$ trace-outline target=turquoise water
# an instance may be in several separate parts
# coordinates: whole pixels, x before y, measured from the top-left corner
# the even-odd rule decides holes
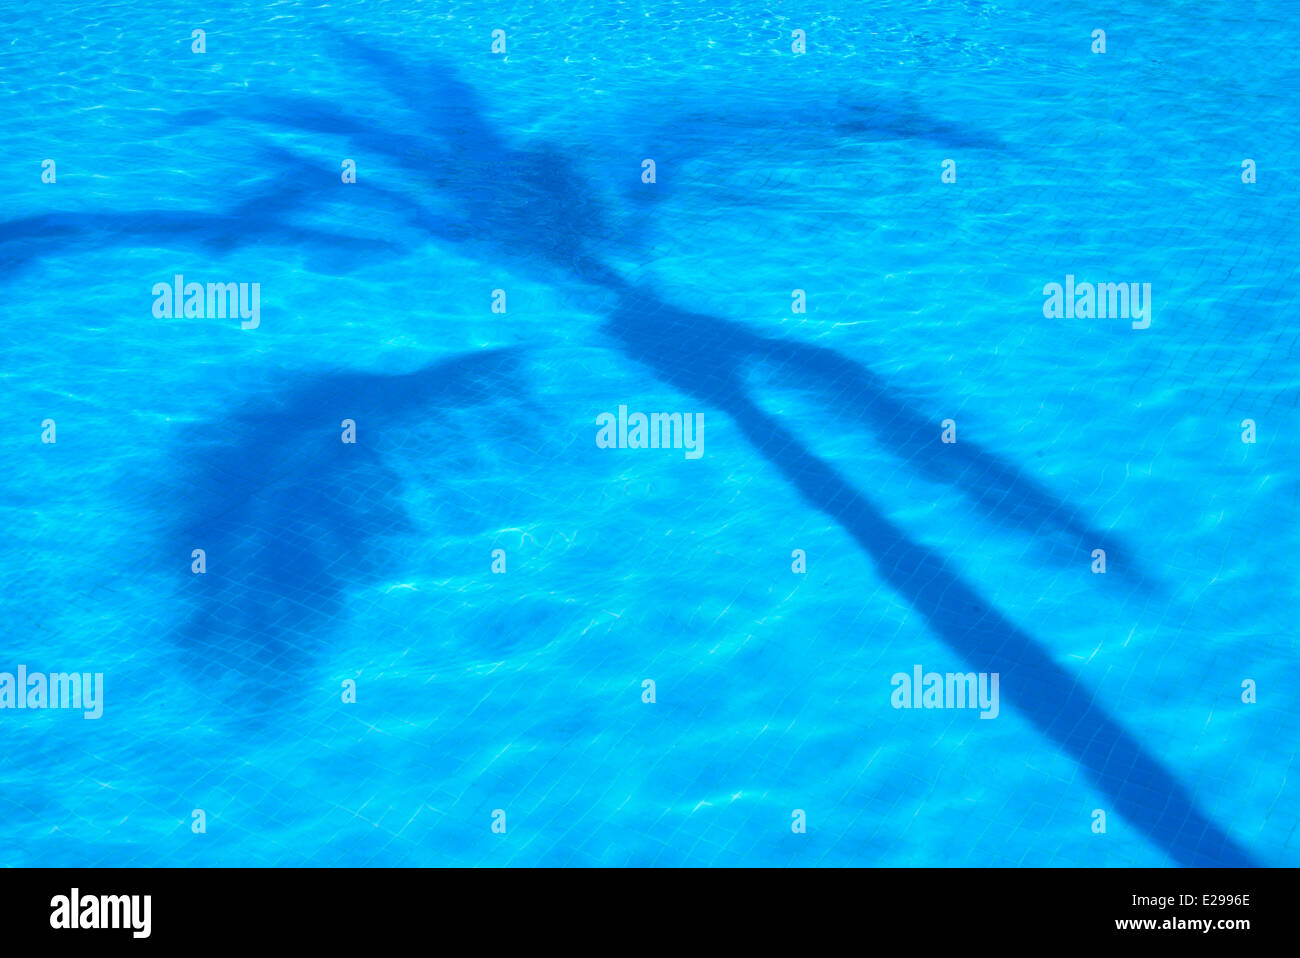
[[[63,710],[0,710],[0,863],[11,865],[1297,865],[1297,440],[1295,44],[1287,5],[1152,4],[1061,9],[1056,4],[379,4],[208,6],[120,3],[68,10],[11,3],[0,58],[3,289],[0,671],[104,673],[104,717]],[[704,452],[598,448],[596,416],[619,409],[704,414]],[[1149,329],[1120,318],[1045,318],[1043,288],[1066,279],[1152,284]],[[892,708],[891,676],[925,671],[999,673],[1001,711]],[[154,284],[192,281],[260,283],[260,320],[154,315]]]

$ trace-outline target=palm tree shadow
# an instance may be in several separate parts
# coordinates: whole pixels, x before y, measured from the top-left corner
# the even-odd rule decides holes
[[[1116,549],[1114,538],[1089,526],[1081,515],[1009,464],[969,443],[942,457],[915,439],[934,425],[907,405],[875,374],[831,350],[763,338],[725,320],[680,310],[622,279],[605,263],[611,245],[626,257],[639,245],[612,227],[573,168],[558,151],[514,149],[485,119],[474,89],[438,67],[410,69],[389,54],[352,40],[347,53],[379,76],[392,97],[423,118],[414,154],[409,138],[397,144],[359,122],[309,103],[275,105],[280,121],[344,133],[392,160],[438,178],[437,167],[451,165],[461,218],[416,212],[427,227],[453,240],[485,242],[495,253],[561,268],[571,281],[599,288],[615,300],[604,331],[625,356],[650,368],[659,379],[728,414],[759,453],[775,466],[807,502],[838,522],[874,561],[882,578],[914,607],[947,646],[978,670],[1001,672],[1010,703],[1083,768],[1116,809],[1177,862],[1187,865],[1251,864],[1249,856],[1197,809],[1187,791],[1060,666],[1037,641],[1006,619],[932,551],[908,539],[837,472],[749,399],[741,374],[745,363],[768,357],[798,372],[805,388],[818,392],[828,380],[848,384],[858,398],[857,416],[889,443],[903,447],[922,472],[962,488],[970,499],[1009,525],[1038,531],[1052,527],[1083,543]],[[870,130],[878,138],[942,137],[958,133],[941,122],[890,114]],[[857,112],[846,124],[869,124],[871,111]],[[986,146],[992,143],[970,133],[965,142]],[[315,574],[314,559],[304,557],[299,566]],[[504,167],[516,175],[498,177]]]
[[[535,267],[540,263],[559,269],[569,282],[599,289],[615,302],[603,329],[621,353],[696,400],[722,410],[805,501],[839,523],[872,559],[884,579],[954,652],[980,671],[1002,672],[1009,699],[1045,736],[1081,765],[1114,807],[1179,864],[1248,865],[1251,859],[1197,809],[1185,789],[1048,654],[1042,644],[1006,619],[932,551],[908,538],[839,474],[751,400],[741,371],[757,357],[782,362],[809,391],[822,391],[826,380],[848,383],[859,400],[857,416],[888,444],[902,446],[923,473],[952,484],[1007,525],[1028,529],[1054,528],[1083,543],[1115,543],[1019,470],[969,443],[941,455],[913,438],[934,427],[872,372],[831,350],[763,338],[729,321],[680,310],[619,277],[609,264],[611,250],[631,258],[640,245],[606,218],[591,189],[559,150],[514,148],[487,121],[473,89],[440,66],[414,66],[350,38],[345,55],[378,75],[390,96],[420,118],[418,134],[396,137],[312,100],[264,101],[275,124],[342,135],[456,194],[457,215],[381,189],[368,194],[407,212],[412,224],[456,241],[474,241]],[[523,390],[506,354],[462,356],[403,377],[334,373],[307,379],[277,410],[247,410],[230,424],[210,423],[184,467],[185,487],[167,505],[178,518],[171,541],[208,548],[213,568],[239,571],[187,579],[195,612],[176,639],[197,668],[264,678],[298,668],[319,644],[321,631],[340,610],[348,577],[367,563],[368,530],[400,529],[403,517],[393,504],[400,480],[381,461],[338,442],[338,422],[359,415],[378,421],[402,414],[428,414]],[[324,186],[265,192],[214,217],[169,211],[98,215],[56,214],[0,223],[0,262],[20,266],[67,244],[148,240],[208,250],[273,238],[327,249],[349,238],[295,227],[290,216],[320,199]],[[954,125],[864,104],[842,122],[840,132],[868,139],[927,139],[994,148],[997,142]],[[287,153],[275,160],[293,170]]]
[[[455,157],[459,143],[469,143],[470,165],[511,174],[504,182],[458,182],[468,200],[463,212],[467,226],[457,238],[470,243],[472,232],[492,236],[492,247],[552,263],[573,278],[625,297],[632,287],[604,263],[599,251],[617,248],[623,256],[640,245],[615,226],[591,198],[591,190],[564,156],[553,150],[523,152],[509,145],[486,120],[476,91],[447,70],[424,64],[411,76],[393,55],[350,39],[339,47],[366,65],[390,92],[422,120],[421,135],[442,144],[442,154]],[[1000,523],[1038,535],[1059,535],[1069,546],[1060,553],[1075,566],[1095,548],[1105,549],[1109,563],[1132,553],[1115,536],[1090,524],[1082,514],[1015,467],[968,440],[939,448],[933,440],[938,424],[919,414],[878,375],[833,350],[792,341],[767,339],[721,319],[694,315],[690,324],[673,326],[671,333],[685,352],[715,356],[722,362],[769,358],[803,390],[825,393],[833,383],[840,411],[873,431],[884,445],[930,479],[955,486]],[[952,123],[920,115],[906,115],[887,103],[868,104],[860,101],[846,106],[844,125],[869,128],[878,139],[955,139],[955,145],[997,148],[1001,141]],[[302,117],[309,128],[326,128],[330,121],[322,111],[280,103],[273,106],[277,116]],[[409,159],[409,133],[394,150],[373,133],[365,133],[365,142],[383,149],[399,162]],[[1158,584],[1146,578],[1134,563],[1126,567],[1125,578],[1131,585],[1156,592]],[[350,118],[338,117],[338,129],[358,134],[365,127]]]

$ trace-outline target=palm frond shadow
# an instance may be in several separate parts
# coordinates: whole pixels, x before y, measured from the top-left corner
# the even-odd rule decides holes
[[[233,695],[246,700],[250,689],[274,706],[278,683],[297,673],[329,644],[331,620],[343,611],[345,589],[386,570],[377,567],[369,545],[378,537],[409,531],[411,525],[401,506],[401,477],[371,450],[382,443],[386,431],[418,416],[429,431],[447,431],[444,420],[457,410],[525,400],[515,349],[504,348],[454,357],[403,375],[333,372],[304,377],[287,389],[271,389],[262,403],[251,403],[234,417],[205,424],[188,432],[179,466],[185,481],[162,500],[173,517],[168,538],[205,549],[209,574],[184,576],[182,594],[194,612],[172,636],[192,675],[212,679],[239,676]],[[339,440],[343,417],[352,418],[367,434],[363,443],[346,444]]]

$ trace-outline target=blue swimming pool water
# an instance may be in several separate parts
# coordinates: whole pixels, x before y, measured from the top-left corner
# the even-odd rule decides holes
[[[0,671],[103,673],[104,713],[0,709],[0,863],[11,865],[1297,865],[1295,554],[1299,546],[1295,58],[1289,7],[1150,3],[1080,8],[1044,3],[372,3],[248,5],[236,12],[133,0],[68,10],[25,0],[8,6],[0,61],[3,284]],[[1066,278],[1151,285],[1149,328],[1122,318],[1044,317],[1044,286]],[[703,450],[599,448],[596,417],[619,409],[703,414]],[[893,675],[924,671],[998,673],[1001,710],[893,708]],[[154,284],[260,283],[260,320],[155,315]]]

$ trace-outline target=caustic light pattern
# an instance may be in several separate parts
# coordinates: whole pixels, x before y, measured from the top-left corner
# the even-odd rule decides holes
[[[1147,2],[1105,14],[1045,3],[592,4],[579,13],[538,1],[246,6],[235,12],[126,0],[73,23],[57,7],[21,0],[0,50],[0,284],[7,300],[0,349],[0,518],[9,538],[0,557],[0,865],[818,865],[1171,866],[1300,864],[1295,560],[1300,531],[1294,37],[1287,5],[1265,2],[1246,16]]]

